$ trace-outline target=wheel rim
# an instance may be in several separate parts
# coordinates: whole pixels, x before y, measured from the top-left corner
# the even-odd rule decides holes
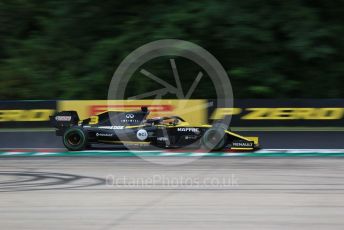
[[[208,149],[214,150],[218,150],[222,148],[224,146],[225,142],[225,135],[221,130],[211,129],[213,130],[208,130],[204,137],[202,141],[203,146]]]
[[[68,144],[73,145],[71,146],[76,146],[80,144],[82,142],[82,138],[79,133],[73,132],[69,134],[66,139],[67,139]]]
[[[221,136],[222,138],[221,134],[215,131],[211,131],[213,132],[210,132],[208,138],[208,142],[215,146],[221,141]]]

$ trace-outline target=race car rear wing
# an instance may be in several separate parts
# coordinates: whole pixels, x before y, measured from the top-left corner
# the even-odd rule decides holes
[[[78,124],[79,120],[80,120],[78,115],[76,111],[61,111],[63,112],[59,112],[52,116],[50,116],[50,121],[53,127],[55,127],[57,130],[57,135],[59,131],[63,133],[63,132],[65,129]]]

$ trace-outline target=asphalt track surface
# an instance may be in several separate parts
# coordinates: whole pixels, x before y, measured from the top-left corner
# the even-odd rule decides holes
[[[344,131],[260,131],[258,132],[237,132],[240,134],[248,136],[259,136],[262,148],[269,149],[280,149],[284,148],[297,149],[339,149],[344,148]],[[54,131],[38,132],[29,132],[0,132],[0,148],[63,148],[61,137],[56,137]]]
[[[202,158],[190,163],[170,166],[165,166],[163,161],[180,161],[184,158],[160,158],[161,164],[137,158],[79,158],[75,157],[23,158],[0,158],[0,217],[1,229],[11,230],[16,229],[44,230],[49,229],[58,230],[63,229],[84,230],[137,229],[145,230],[166,229],[309,229],[343,229],[344,223],[344,158]]]
[[[23,229],[35,230],[60,229],[86,230],[135,229],[151,230],[160,229],[271,229],[343,229],[344,223],[344,157],[209,157],[203,158],[171,157],[0,157],[0,229],[12,230]],[[343,149],[343,132],[282,132],[240,132],[244,135],[259,135],[263,148],[294,148]],[[56,137],[53,132],[0,132],[0,148],[63,148],[60,138]]]

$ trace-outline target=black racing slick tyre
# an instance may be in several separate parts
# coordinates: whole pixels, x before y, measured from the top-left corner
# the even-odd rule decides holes
[[[71,151],[75,151],[84,150],[88,145],[88,138],[87,134],[82,128],[78,127],[73,127],[67,130],[66,130],[63,136],[63,143],[66,148]]]
[[[222,128],[211,128],[205,132],[201,139],[201,147],[206,149],[208,150],[215,151],[222,150],[226,145],[227,140],[227,136]]]

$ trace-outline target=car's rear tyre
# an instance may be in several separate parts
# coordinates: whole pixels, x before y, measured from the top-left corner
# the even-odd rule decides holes
[[[87,134],[82,128],[78,127],[73,127],[67,130],[66,130],[63,136],[63,143],[65,147],[69,150],[73,151],[84,150],[88,145],[88,139]]]
[[[223,149],[226,145],[227,140],[227,136],[222,128],[211,128],[205,132],[201,139],[201,147],[207,149],[207,150],[216,151]]]

